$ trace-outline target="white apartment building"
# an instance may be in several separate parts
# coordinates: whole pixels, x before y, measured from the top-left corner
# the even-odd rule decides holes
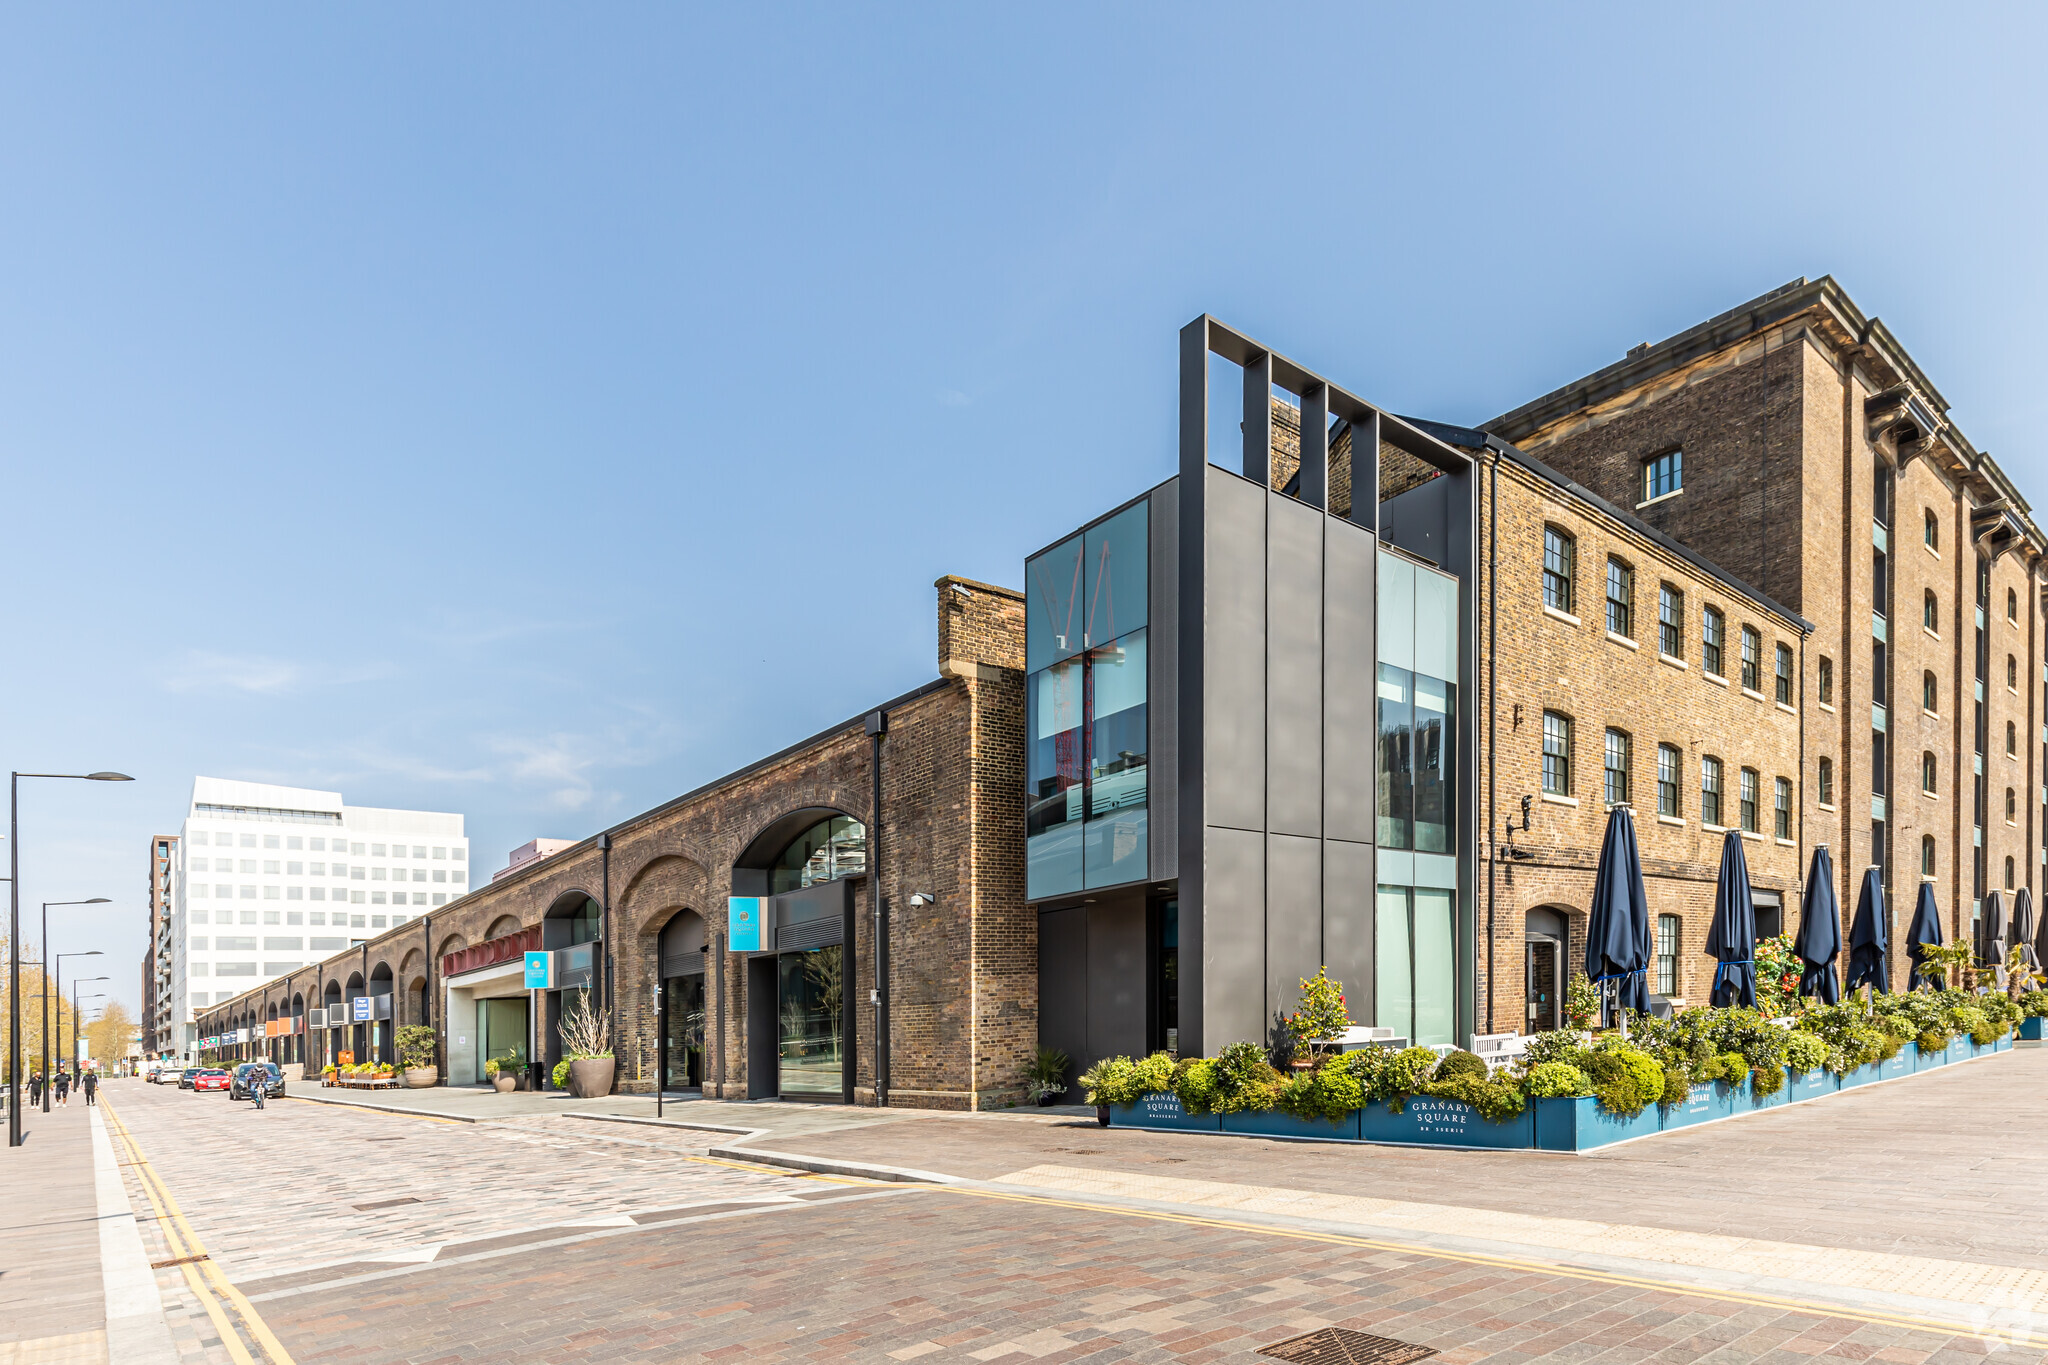
[[[198,1054],[192,1013],[351,946],[468,892],[469,866],[463,815],[348,806],[339,793],[198,776],[174,858],[166,966],[175,1050],[189,1058]]]

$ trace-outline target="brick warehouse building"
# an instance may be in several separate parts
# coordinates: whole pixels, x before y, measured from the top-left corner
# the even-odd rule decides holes
[[[1017,1097],[1036,1042],[1033,938],[1021,902],[1021,814],[1013,797],[1021,731],[1021,603],[1016,593],[952,576],[938,581],[938,680],[550,856],[536,859],[441,909],[199,1015],[201,1037],[246,1037],[215,1051],[318,1068],[344,1051],[390,1059],[394,1028],[422,1021],[440,1029],[444,1080],[476,1084],[484,1057],[514,1050],[537,1079],[560,1057],[559,1019],[565,990],[610,984],[619,1089],[649,1092],[666,1053],[671,1086],[700,1086],[708,1097],[796,1096],[875,1102],[876,1032],[887,1038],[886,1102],[903,1106],[973,1108]],[[759,953],[726,952],[730,896],[763,895],[773,903],[771,942]],[[523,990],[523,953],[549,949],[560,964],[555,990]],[[785,1010],[803,1012],[807,1056],[778,1058],[777,1027]],[[888,961],[876,982],[872,852],[879,863]],[[349,1017],[337,1027],[306,1027],[322,1008]],[[854,969],[840,971],[850,941]]]
[[[1089,1058],[1170,1045],[1207,1052],[1266,1030],[1297,977],[1325,962],[1350,985],[1354,1017],[1435,1042],[1553,1025],[1563,976],[1583,954],[1583,919],[1610,797],[1635,807],[1656,930],[1655,993],[1697,1003],[1712,970],[1702,952],[1723,830],[1742,832],[1764,931],[1795,928],[1804,872],[1818,843],[1834,849],[1845,913],[1874,851],[1888,873],[1896,935],[1925,866],[1961,933],[1988,894],[2030,882],[2041,860],[2036,762],[2040,536],[2003,474],[1943,420],[1944,402],[1887,332],[1828,281],[1788,286],[1475,430],[1387,414],[1208,318],[1184,331],[1181,473],[1028,559],[1031,596],[943,579],[938,682],[887,707],[880,857],[889,927],[887,1085],[892,1103],[983,1106],[1015,1098],[1035,1042]],[[855,947],[850,989],[835,996],[849,1063],[835,1097],[874,1103],[873,915],[865,868],[792,891],[764,880],[783,845],[827,812],[866,822],[869,735],[852,722],[515,873],[414,925],[207,1016],[227,1028],[315,1002],[392,994],[391,1018],[446,1020],[445,1080],[472,1080],[490,1001],[520,997],[510,960],[526,946],[596,954],[571,986],[613,963],[622,1088],[644,1088],[693,978],[704,990],[702,1056],[673,1068],[715,1096],[783,1093],[775,1046],[778,960],[815,947],[833,915]],[[1187,362],[1198,329],[1205,364],[1222,357],[1247,375],[1244,422],[1213,448],[1203,420],[1210,380]],[[727,953],[725,897],[775,893],[780,952]],[[355,1034],[329,1033],[272,1052],[326,1056]],[[551,1047],[547,1000],[526,1026]]]

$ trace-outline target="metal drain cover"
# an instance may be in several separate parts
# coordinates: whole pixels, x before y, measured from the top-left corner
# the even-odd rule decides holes
[[[1438,1354],[1433,1349],[1344,1328],[1328,1327],[1258,1349],[1257,1354],[1302,1365],[1406,1365]]]

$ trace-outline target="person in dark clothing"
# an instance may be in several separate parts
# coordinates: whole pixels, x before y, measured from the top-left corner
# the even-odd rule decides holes
[[[30,1078],[30,1094],[32,1106],[39,1107],[42,1101],[42,1095],[44,1079],[40,1072],[34,1072]]]
[[[96,1093],[99,1083],[99,1077],[97,1071],[87,1071],[82,1082],[88,1106],[96,1106]]]
[[[67,1107],[71,1081],[69,1071],[60,1070],[55,1077],[55,1094],[58,1107]]]

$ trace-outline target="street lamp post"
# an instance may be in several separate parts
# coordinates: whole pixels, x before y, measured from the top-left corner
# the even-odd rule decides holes
[[[81,1081],[83,1077],[83,1067],[77,1060],[79,1036],[81,1000],[77,992],[80,985],[95,981],[104,981],[111,978],[101,977],[80,979],[74,982],[73,1005],[73,1033],[69,1059],[75,1073],[74,1081]],[[104,993],[97,993],[91,996],[84,997],[85,1001],[107,999]]]
[[[22,1046],[19,978],[20,974],[18,782],[22,777],[107,781],[132,781],[132,777],[114,772],[99,772],[88,774],[47,774],[14,772],[10,779],[10,828],[8,837],[10,857],[10,974],[9,985],[10,1035],[8,1088],[9,1147],[19,1147],[23,1140],[19,1101]]]
[[[53,983],[46,977],[43,983],[42,1058],[46,1074],[42,1108],[46,1114],[50,1107],[49,1081],[54,1079],[54,1069],[51,1064],[52,1022],[50,1018],[49,1000]],[[105,903],[107,898],[93,898],[87,901],[43,903],[43,947],[45,963],[52,961],[49,954],[47,910],[51,904],[59,905]],[[59,1012],[61,1017],[61,961],[66,956],[104,955],[100,950],[84,951],[57,955],[54,961],[55,972],[54,991],[59,1003]],[[61,1018],[57,1020],[56,1032],[61,1034]]]

